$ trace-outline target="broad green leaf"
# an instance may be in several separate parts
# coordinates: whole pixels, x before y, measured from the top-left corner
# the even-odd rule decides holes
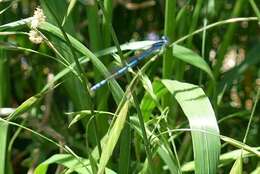
[[[212,72],[210,68],[204,59],[200,56],[191,50],[182,46],[178,45],[175,44],[173,47],[173,56],[181,60],[198,68],[202,70],[207,73],[212,80],[215,80]]]
[[[68,154],[55,154],[48,159],[37,166],[34,172],[34,174],[46,174],[47,172],[47,170],[50,164],[59,164],[64,166],[68,168],[70,172],[74,171],[80,174],[92,174],[91,168],[90,165],[89,160],[80,158],[81,159],[77,159],[73,156]],[[106,170],[105,170],[107,174],[114,174],[116,173],[111,170],[106,168]]]
[[[188,119],[191,130],[195,163],[195,173],[202,174],[200,173],[207,174],[207,173],[212,174],[216,173],[219,158],[220,150],[220,142],[219,131],[216,118],[212,107],[208,98],[200,87],[191,84],[185,83],[180,82],[172,80],[162,80],[161,82],[176,99],[182,109],[184,113]]]
[[[118,140],[123,128],[127,117],[128,109],[128,104],[129,106],[128,100],[127,100],[121,109],[112,128],[110,129],[112,130],[108,132],[107,136],[108,138],[106,142],[103,147],[101,156],[99,164],[98,174],[102,174],[104,171],[105,167],[107,164],[112,154],[116,144]]]

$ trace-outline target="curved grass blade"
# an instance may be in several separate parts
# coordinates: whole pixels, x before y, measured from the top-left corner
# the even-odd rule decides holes
[[[176,99],[188,119],[190,127],[193,131],[191,131],[192,136],[193,148],[195,163],[195,173],[201,174],[202,173],[206,174],[208,173],[212,174],[216,173],[219,158],[220,150],[220,142],[219,131],[216,118],[213,110],[209,100],[205,94],[202,89],[195,85],[180,82],[172,80],[162,80],[161,82]],[[196,130],[202,130],[200,131],[194,131]],[[200,132],[204,130],[206,132]]]
[[[104,65],[97,57],[94,53],[93,53],[86,47],[76,39],[70,35],[68,34],[67,34],[69,39],[71,42],[73,47],[78,51],[89,58],[100,73],[105,77],[109,76],[110,74],[106,67]],[[2,31],[6,29],[15,29],[18,27],[24,26],[30,23],[33,17],[29,17],[24,19],[6,24],[0,26],[0,31]],[[123,94],[123,90],[122,89],[116,81],[117,80],[112,79],[109,83],[111,88],[113,97],[114,97],[116,102],[119,103],[122,98]],[[53,25],[47,22],[43,22],[39,27],[40,29],[48,32],[62,39],[64,39],[63,35],[60,30],[60,29]]]
[[[55,154],[48,159],[37,166],[34,172],[34,174],[46,174],[48,169],[49,165],[54,164],[59,164],[64,166],[68,168],[70,172],[76,172],[80,174],[92,174],[92,172],[90,166],[89,160],[85,159],[81,159],[81,161],[82,163],[79,163],[78,159],[69,154]],[[115,174],[115,172],[111,170],[106,168],[105,170],[107,174]],[[82,166],[83,163],[85,166]]]
[[[63,19],[62,24],[63,27],[67,19],[74,7],[76,3],[76,0],[70,0],[70,1],[66,14]]]
[[[110,74],[109,72],[102,62],[97,58],[95,54],[94,54],[87,48],[75,38],[68,34],[67,35],[73,47],[78,51],[89,58],[100,73],[105,77],[109,76]],[[119,103],[123,96],[123,91],[119,85],[116,81],[117,80],[112,79],[110,82],[112,95],[113,95],[116,102]],[[62,39],[64,39],[62,34],[60,31],[60,29],[53,25],[47,22],[42,23],[39,28],[52,34]]]
[[[40,101],[44,95],[44,93],[39,93],[31,97],[25,101],[19,106],[18,107],[13,113],[9,115],[7,119],[10,121],[15,119],[20,115],[24,113],[33,107],[36,103]]]
[[[182,46],[178,45],[175,44],[173,47],[173,56],[174,56],[179,59],[198,68],[207,73],[211,79],[215,81],[214,75],[213,74],[210,68],[204,59],[197,54],[191,50]]]
[[[240,150],[236,150],[222,154],[220,157],[219,163],[221,167],[223,167],[230,164],[232,162],[241,156],[241,152],[242,150],[238,149]],[[181,169],[182,169],[182,172],[189,172],[194,170],[194,161],[190,161],[192,162],[189,162],[183,165]],[[253,156],[255,156],[255,154],[251,153],[251,152],[243,150],[243,158],[247,158]],[[257,150],[260,150],[260,147],[256,148],[253,149]]]
[[[230,174],[242,174],[243,172],[242,173],[243,167],[242,157],[240,156],[235,162],[231,169]]]

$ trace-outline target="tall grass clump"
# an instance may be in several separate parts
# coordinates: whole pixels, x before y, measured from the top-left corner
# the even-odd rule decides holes
[[[38,1],[4,0],[0,2],[0,138],[0,174],[29,173],[41,174],[50,173],[92,173],[96,174],[111,173],[147,173],[151,174],[164,173],[180,174],[185,173],[208,174],[221,173],[248,173],[255,174],[260,173],[260,125],[258,101],[260,97],[260,31],[260,7],[256,0],[217,1],[213,0],[126,0],[91,0],[87,1],[43,0]],[[118,79],[110,76],[116,72],[121,75]],[[127,67],[127,73],[119,73],[125,71],[119,67]]]

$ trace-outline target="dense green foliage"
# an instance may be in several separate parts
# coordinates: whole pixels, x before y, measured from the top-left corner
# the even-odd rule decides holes
[[[260,7],[256,0],[195,0],[77,0],[2,0],[0,4],[0,148],[0,174],[27,173],[112,173],[189,173],[204,174],[225,173],[240,174],[245,173],[260,174],[260,107],[256,107],[260,96]],[[107,84],[96,91],[91,91],[91,86],[111,75],[111,69],[126,65],[127,59],[147,49],[164,35],[170,42],[118,79],[111,78]]]

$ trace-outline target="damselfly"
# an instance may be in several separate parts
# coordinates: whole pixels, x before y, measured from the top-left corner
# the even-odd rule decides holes
[[[140,62],[151,55],[152,54],[156,51],[160,49],[168,44],[168,42],[167,38],[163,36],[161,40],[156,41],[155,43],[151,45],[151,47],[142,53],[138,56],[134,58],[130,61],[123,67],[118,70],[105,79],[99,82],[93,86],[91,88],[92,91],[95,91],[104,85],[110,80],[113,78],[120,76],[127,72],[129,69],[134,67]]]

